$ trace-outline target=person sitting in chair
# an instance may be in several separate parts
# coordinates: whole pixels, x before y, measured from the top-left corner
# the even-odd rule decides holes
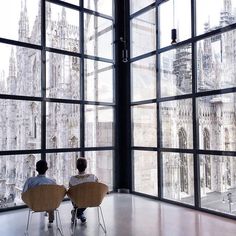
[[[36,164],[36,170],[38,173],[38,175],[37,176],[28,178],[25,183],[23,188],[23,192],[25,192],[29,189],[40,185],[55,184],[56,184],[56,181],[50,178],[47,178],[45,175],[46,172],[48,168],[47,163],[45,160],[39,160]],[[49,218],[49,223],[53,223],[54,219],[54,213],[55,212],[52,211],[48,212]]]
[[[77,159],[76,166],[78,171],[78,175],[72,176],[71,177],[69,183],[69,187],[71,187],[80,184],[90,182],[98,182],[98,178],[93,174],[89,174],[85,173],[85,171],[87,167],[87,160],[84,158],[81,157]],[[80,219],[80,220],[82,224],[86,223],[86,217],[84,216],[84,212],[86,208],[79,208],[77,211],[77,218]],[[71,212],[72,216],[71,221],[73,223],[75,219],[75,213],[77,206],[72,202],[74,208]]]

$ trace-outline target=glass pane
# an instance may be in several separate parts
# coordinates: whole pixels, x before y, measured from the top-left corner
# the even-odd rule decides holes
[[[236,93],[231,93],[229,94],[225,94],[213,96],[202,97],[197,99],[199,126],[199,143],[200,149],[211,150],[236,151],[235,134],[235,121]]]
[[[80,105],[76,104],[59,103],[55,103],[49,102],[51,103],[47,103],[46,119],[47,131],[47,148],[75,148],[79,147],[80,143]]]
[[[137,0],[130,0],[130,12],[131,14],[138,11],[139,10],[140,10],[149,5],[155,2],[155,0],[141,0],[143,1]]]
[[[60,54],[52,53],[47,53],[47,62],[46,66],[47,70],[46,72],[47,82],[46,86],[48,87],[46,91],[47,97],[55,98],[72,99],[80,99],[80,58]]]
[[[41,44],[41,31],[40,27],[41,23],[41,0],[32,0],[28,1],[14,0],[1,1],[0,16],[0,37],[2,37],[29,43],[36,44]]]
[[[30,177],[36,176],[37,174],[35,167],[37,161],[40,160],[40,155],[36,154],[27,154],[23,155],[18,155],[0,156],[0,209],[5,208],[17,206],[23,204],[21,197],[22,192],[25,181]]]
[[[100,13],[105,14],[111,16],[112,16],[112,10],[113,0],[84,0],[84,7]]]
[[[79,43],[79,11],[73,10],[68,8],[62,7],[58,5],[49,3],[47,1],[46,6],[46,45],[49,47],[76,52],[80,52]]]
[[[103,18],[88,14],[84,14],[84,29],[85,45],[84,43],[85,49],[85,54],[102,57],[105,58],[112,59],[113,55],[113,45],[112,47],[113,38],[112,21]]]
[[[1,112],[0,121],[1,126],[0,127],[0,146],[2,151],[7,150],[16,150],[39,149],[41,146],[41,106],[40,102],[30,101],[8,100],[0,99],[0,108]]]
[[[41,52],[38,50],[21,47],[14,46],[6,44],[0,44],[0,93],[4,94],[30,96],[41,96]]]
[[[78,159],[79,155],[78,153],[72,152],[69,152],[65,153],[49,153],[46,155],[48,166],[47,176],[51,178],[55,179],[57,184],[66,186],[68,189],[69,185],[69,181],[72,175],[76,175],[78,172],[76,168],[76,160]]]
[[[159,9],[160,15],[160,47],[164,47],[169,45],[172,43],[171,30],[176,28],[177,32],[177,40],[175,41],[179,42],[187,39],[191,37],[191,1],[189,0],[169,0],[162,4],[161,4]]]
[[[131,90],[132,97],[132,101],[138,101],[151,99],[155,99],[156,97],[156,58],[157,57],[153,56],[131,63],[131,80],[132,92]]]
[[[113,146],[113,108],[109,107],[101,106],[86,105],[85,108],[85,145],[86,147],[107,146]]]
[[[219,28],[232,24],[236,22],[236,1],[228,0],[218,0],[217,3],[213,0],[198,0],[196,2],[197,31],[197,34],[202,34],[216,29]]]
[[[90,101],[109,102],[113,102],[113,65],[109,63],[107,63],[91,60],[85,60],[85,99]]]
[[[152,51],[156,50],[156,30],[155,9],[154,9],[138,16],[131,20],[131,57],[135,57]]]
[[[193,158],[192,154],[180,153],[163,153],[163,197],[169,199],[180,202],[192,205],[194,204],[194,189],[193,162]]]
[[[107,185],[108,185],[110,191],[113,190],[113,151],[93,151],[89,152],[85,152],[85,158],[86,158],[88,162],[87,173],[90,173],[94,174],[98,177],[98,181],[106,184]]]
[[[133,153],[134,173],[134,191],[143,193],[151,195],[157,196],[157,154],[156,152],[142,151],[134,151]]]
[[[235,66],[236,62],[235,51],[236,30],[232,30],[225,33],[213,36],[200,41],[197,44],[197,67],[198,91],[204,91],[216,89],[221,89],[236,86],[235,77]]]
[[[236,181],[236,161],[235,157],[225,156],[201,155],[200,158],[200,175],[201,197],[201,207],[229,214],[236,215]]]
[[[156,135],[157,130],[156,111],[156,104],[148,104],[144,105],[132,106],[132,138],[133,146],[139,146],[156,147],[157,145],[157,133]]]
[[[192,92],[192,60],[191,45],[187,45],[183,47],[178,47],[177,49],[171,50],[160,54],[160,63],[161,93],[161,97],[169,96],[173,96],[187,94]]]
[[[162,143],[163,147],[167,148],[171,148],[190,149],[193,147],[192,120],[192,99],[182,99],[180,100],[164,102],[160,103],[160,113],[162,137]]]

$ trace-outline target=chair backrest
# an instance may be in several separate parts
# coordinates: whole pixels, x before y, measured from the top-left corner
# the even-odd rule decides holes
[[[104,198],[108,191],[108,186],[102,183],[94,182],[87,182],[89,183],[84,183],[73,186],[68,190],[67,194],[72,201],[74,203],[75,203],[78,208],[95,207],[99,206]]]
[[[66,190],[64,186],[58,185],[40,185],[35,187],[31,188],[22,194],[22,199],[25,204],[31,209],[36,212],[47,211],[51,211],[57,209],[62,201],[66,193]]]

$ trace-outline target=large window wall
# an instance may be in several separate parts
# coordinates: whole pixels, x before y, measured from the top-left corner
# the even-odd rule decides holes
[[[236,82],[236,6],[235,1],[227,0],[214,1],[188,0],[151,1],[132,1],[130,3],[130,43],[131,57],[130,61],[131,77],[131,110],[132,144],[131,149],[133,164],[133,191],[139,193],[155,196],[160,199],[185,205],[211,212],[232,217],[236,216],[236,177],[235,173],[236,163],[235,141],[236,137],[235,112]],[[176,29],[177,35],[176,43],[172,44],[171,29]]]
[[[115,98],[114,94],[113,25],[113,0],[72,0],[68,1],[36,0],[25,1],[17,0],[11,0],[1,3],[0,16],[0,104],[1,108],[0,125],[0,208],[14,207],[22,204],[21,197],[22,188],[26,179],[37,174],[34,166],[39,159],[46,159],[49,165],[48,176],[55,179],[58,184],[68,185],[70,176],[76,173],[76,159],[80,156],[84,156],[88,161],[88,171],[97,175],[100,181],[106,183],[112,191],[113,187],[113,164],[115,144],[114,126]]]

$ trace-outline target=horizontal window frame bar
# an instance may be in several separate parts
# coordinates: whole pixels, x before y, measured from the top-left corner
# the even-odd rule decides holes
[[[135,150],[140,151],[153,151],[157,152],[158,150],[158,148],[156,147],[149,147],[135,146],[131,146],[131,151],[137,151]]]
[[[140,151],[154,151],[164,153],[183,153],[190,154],[205,155],[220,156],[235,157],[236,159],[236,151],[231,151],[217,150],[213,150],[195,149],[189,149],[173,148],[169,148],[161,147],[163,148],[153,147],[149,147],[135,146],[131,146],[131,151],[137,150]]]
[[[0,151],[0,159],[1,157],[1,156],[14,155],[20,155],[35,154],[41,154],[43,152],[42,149],[35,149],[29,150],[23,149],[25,150],[12,150]]]
[[[207,213],[213,215],[220,216],[218,217],[223,217],[229,219],[236,220],[236,216],[231,215],[229,214],[223,213],[216,211],[201,207],[197,207],[193,205],[186,204],[179,202],[163,198],[157,197],[150,195],[133,191],[131,193],[137,196],[145,197],[149,199],[151,199],[158,200],[158,201],[173,205],[174,206],[178,206],[189,209],[197,210],[201,212]]]
[[[114,102],[102,102],[94,101],[78,100],[69,99],[53,98],[46,98],[43,100],[49,103],[63,103],[67,104],[66,103],[72,104],[87,105],[91,105],[104,106],[108,106],[115,107],[116,106]]]
[[[130,106],[133,107],[131,106],[135,106],[147,104],[152,104],[157,102],[157,99],[151,99],[147,100],[139,101],[131,102]]]
[[[85,151],[83,152],[90,151],[111,151],[115,150],[115,147],[113,146],[109,146],[111,147],[92,147],[76,148],[64,148],[50,149],[46,149],[45,151],[46,155],[48,153],[65,153],[78,152]]]
[[[27,101],[36,101],[41,102],[43,101],[43,97],[38,97],[26,96],[18,95],[4,94],[0,94],[0,101],[1,99],[4,100],[2,99],[11,100]]]
[[[149,11],[150,10],[155,9],[156,5],[156,2],[153,2],[153,3],[135,12],[131,14],[130,15],[129,19],[131,20],[136,17],[140,15]]]
[[[113,16],[112,18],[111,16],[98,12],[97,12],[93,10],[87,8],[83,8],[84,13],[96,16],[96,17],[100,17],[111,21],[114,22]]]
[[[77,57],[81,58],[82,56],[82,54],[78,52],[69,51],[61,49],[49,47],[46,47],[45,49],[47,54],[47,52],[51,53],[55,53],[56,54],[70,56]]]
[[[64,1],[47,0],[46,1],[46,2],[58,5],[64,7],[68,8],[81,12],[83,11],[85,13],[92,14],[92,15],[104,18],[108,20],[114,21],[113,17],[99,12],[97,12],[87,8],[84,8],[79,5],[72,4]]]
[[[1,157],[1,156],[5,156],[14,155],[19,156],[17,155],[37,154],[46,153],[44,154],[51,153],[68,153],[85,151],[105,151],[107,150],[112,151],[116,150],[116,147],[114,146],[110,146],[108,147],[93,147],[75,148],[67,148],[47,149],[42,149],[24,150],[14,150],[4,151],[0,151],[0,159]]]
[[[157,53],[159,54],[176,49],[182,46],[184,46],[188,44],[195,43],[204,39],[209,38],[216,35],[220,34],[225,33],[232,30],[236,30],[236,23],[230,25],[214,30],[213,30],[209,32],[199,35],[192,37],[194,38],[189,38],[185,40],[179,42],[175,44],[166,46],[161,48],[157,49]]]
[[[132,58],[130,58],[129,63],[132,63],[140,60],[145,59],[152,56],[156,56],[156,51],[157,50],[153,51],[137,56]]]
[[[114,60],[106,58],[95,56],[84,54],[84,59],[88,59],[96,61],[107,62],[105,63],[115,64],[114,61]]]
[[[46,47],[46,52],[54,53],[57,54],[61,55],[77,57],[81,59],[83,57],[84,59],[88,59],[96,61],[99,61],[112,64],[114,65],[114,61],[111,59],[104,58],[95,56],[87,55],[86,54],[82,56],[82,54],[78,52],[74,52],[61,49],[49,47]]]
[[[51,103],[49,102],[55,103],[75,104],[86,105],[92,105],[105,106],[109,106],[114,107],[116,106],[115,102],[106,102],[92,101],[82,100],[66,99],[56,98],[52,98],[46,97],[48,98],[38,97],[26,96],[16,95],[4,94],[0,94],[0,100],[9,100],[28,101],[44,102]]]
[[[174,96],[162,97],[155,99],[146,100],[140,101],[131,102],[130,105],[130,106],[134,106],[139,105],[153,103],[160,103],[164,102],[175,101],[185,99],[198,98],[212,96],[223,95],[231,93],[236,93],[236,87],[232,87],[230,88],[220,89],[204,91],[205,92],[199,92],[188,94],[178,95]]]
[[[28,43],[20,41],[10,39],[6,38],[4,38],[0,37],[0,43],[4,44],[8,44],[12,46],[16,46],[21,47],[32,49],[41,50],[39,51],[43,50],[43,46],[42,46],[35,44]]]
[[[134,106],[146,104],[159,103],[171,101],[175,101],[185,99],[189,99],[194,97],[197,98],[212,96],[222,95],[232,93],[236,93],[236,87],[231,87],[233,88],[228,88],[215,90],[211,90],[202,92],[198,92],[194,94],[187,94],[174,96],[157,98],[158,99],[152,99],[140,101],[131,102],[129,106]],[[86,104],[97,105],[112,106],[116,106],[114,102],[102,102],[96,101],[82,100],[66,99],[56,98],[52,98],[48,97],[46,98],[35,96],[11,95],[13,94],[0,94],[0,99],[30,101],[36,101],[43,102],[41,101],[52,102],[64,103],[79,104]]]

